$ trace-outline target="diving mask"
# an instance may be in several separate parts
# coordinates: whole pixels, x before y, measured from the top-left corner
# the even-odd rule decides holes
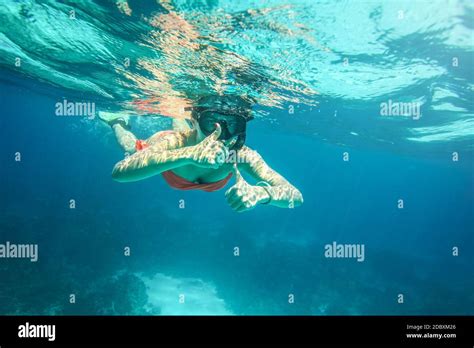
[[[240,149],[243,145],[245,141],[247,119],[243,116],[238,114],[225,114],[219,111],[207,110],[200,113],[198,120],[199,126],[203,133],[207,136],[214,132],[217,122],[221,127],[222,131],[219,140],[223,141],[229,149]]]

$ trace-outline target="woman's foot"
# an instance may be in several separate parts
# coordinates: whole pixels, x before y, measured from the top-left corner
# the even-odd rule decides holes
[[[125,114],[121,113],[115,113],[99,111],[99,118],[110,126],[112,127],[116,124],[120,124],[124,129],[130,130],[129,120],[129,116]]]

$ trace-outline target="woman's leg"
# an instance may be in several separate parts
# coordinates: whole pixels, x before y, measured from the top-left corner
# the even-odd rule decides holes
[[[136,143],[137,139],[135,135],[129,130],[126,129],[122,124],[118,123],[112,125],[112,129],[113,129],[117,140],[119,144],[124,150],[126,152],[130,154],[132,154],[136,152]]]
[[[130,131],[129,122],[129,115],[125,113],[121,112],[111,112],[99,111],[99,118],[113,129],[117,140],[120,146],[129,154],[133,154],[136,150],[136,143],[137,137]]]

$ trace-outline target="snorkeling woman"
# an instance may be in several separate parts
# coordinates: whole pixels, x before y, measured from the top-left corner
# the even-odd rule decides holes
[[[108,113],[102,113],[98,116],[112,127],[119,143],[130,155],[116,164],[112,173],[113,178],[120,182],[129,182],[141,180],[160,174],[171,187],[182,190],[193,190],[216,191],[224,187],[234,174],[236,183],[226,191],[225,196],[230,207],[238,212],[249,210],[260,204],[265,204],[285,208],[292,208],[303,204],[302,194],[282,176],[267,165],[261,156],[245,144],[247,122],[252,119],[250,107],[242,107],[241,98],[226,96],[209,96],[200,98],[196,106],[192,108],[191,127],[186,130],[171,130],[158,132],[146,140],[138,140],[130,130],[127,117],[118,117]],[[241,171],[248,174],[257,182],[254,186],[250,184],[241,176]]]

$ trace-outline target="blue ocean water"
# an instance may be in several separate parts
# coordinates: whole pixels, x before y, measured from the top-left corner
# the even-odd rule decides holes
[[[371,314],[474,314],[473,236],[474,220],[473,16],[474,8],[469,1],[275,1],[109,1],[8,1],[0,3],[0,132],[0,242],[38,244],[39,260],[0,258],[0,314],[260,314],[362,315]],[[124,155],[110,129],[96,118],[56,116],[56,104],[64,100],[94,103],[97,110],[132,113],[132,128],[142,139],[171,126],[171,117],[182,117],[183,106],[206,94],[240,94],[257,101],[253,107],[255,119],[248,124],[247,144],[303,193],[304,205],[291,209],[262,206],[238,215],[226,203],[224,192],[174,191],[158,176],[134,183],[118,183],[111,179],[111,169]],[[365,260],[325,258],[325,246],[334,242],[365,245]],[[421,118],[382,114],[382,105],[392,102],[420,104]]]

